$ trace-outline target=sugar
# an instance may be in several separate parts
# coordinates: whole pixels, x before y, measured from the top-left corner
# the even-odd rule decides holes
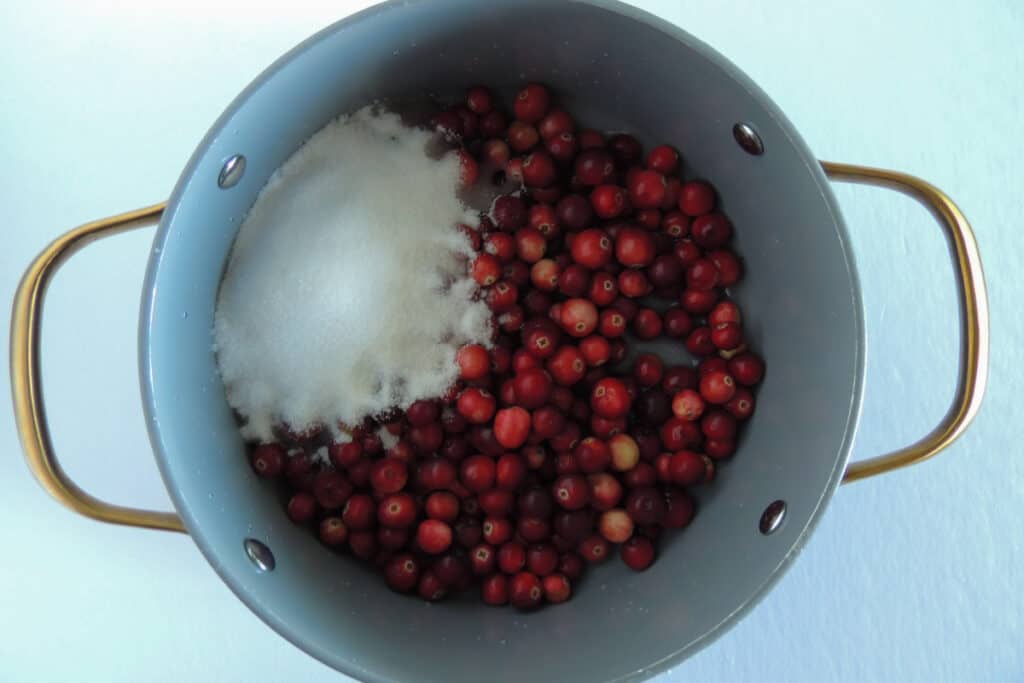
[[[218,297],[214,333],[218,362],[230,405],[243,417],[242,435],[251,440],[270,440],[275,424],[284,423],[298,431],[317,425],[351,424],[395,406],[405,409],[413,400],[441,396],[457,379],[456,348],[467,343],[490,344],[491,316],[467,273],[466,262],[473,252],[469,240],[455,225],[478,222],[457,196],[460,168],[455,154],[432,159],[427,150],[437,146],[432,133],[405,126],[396,115],[372,106],[335,120],[314,135],[269,179],[241,226]]]

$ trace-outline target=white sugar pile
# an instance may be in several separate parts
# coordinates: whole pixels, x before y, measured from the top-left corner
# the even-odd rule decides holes
[[[471,245],[455,224],[477,222],[457,197],[460,168],[454,153],[434,160],[425,152],[434,135],[405,126],[396,115],[369,107],[337,119],[315,134],[269,179],[240,229],[218,299],[214,331],[218,362],[231,406],[244,418],[243,435],[250,440],[270,440],[274,424],[285,423],[297,431],[315,425],[355,424],[364,417],[395,406],[405,408],[414,400],[442,395],[457,378],[456,349],[469,342],[490,344],[490,313],[483,301],[472,301],[477,285],[467,276],[466,257],[472,254]]]

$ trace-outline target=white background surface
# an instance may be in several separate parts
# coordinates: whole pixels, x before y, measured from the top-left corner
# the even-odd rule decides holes
[[[840,489],[807,549],[779,585],[738,627],[661,680],[737,681],[1024,681],[1024,456],[1021,450],[1021,255],[1024,59],[1024,6],[1015,0],[968,2],[802,0],[785,2],[638,2],[710,43],[761,84],[822,158],[897,168],[923,176],[948,191],[973,221],[985,260],[992,303],[992,380],[985,408],[969,434],[941,457],[924,465]],[[0,6],[0,156],[3,160],[0,301],[10,301],[19,273],[43,244],[75,224],[164,199],[199,139],[227,103],[261,70],[307,35],[367,3],[166,2],[35,1]],[[20,458],[6,391],[0,395],[0,681],[327,681],[341,678],[276,636],[232,596],[187,537],[101,525],[73,515],[51,501],[31,479]],[[136,315],[150,231],[105,241],[76,257],[55,280],[45,318],[45,377],[56,444],[68,471],[90,492],[124,503],[167,509],[169,503],[152,460],[141,414],[135,357]],[[932,427],[952,394],[957,337],[952,271],[939,230],[913,202],[877,190],[838,188],[863,282],[869,338],[867,403],[853,455],[865,458],[911,441]]]

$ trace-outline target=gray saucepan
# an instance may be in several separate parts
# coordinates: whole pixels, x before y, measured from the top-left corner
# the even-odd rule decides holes
[[[838,485],[930,457],[956,439],[978,410],[987,376],[988,322],[982,269],[970,226],[948,198],[926,182],[895,172],[818,162],[777,106],[727,60],[680,29],[632,7],[605,0],[520,0],[496,3],[439,0],[385,3],[322,30],[277,61],[238,96],[200,143],[167,203],[84,225],[54,241],[28,269],[15,300],[10,361],[15,409],[27,461],[46,490],[74,510],[104,521],[187,532],[233,592],[273,629],[311,655],[361,681],[465,681],[490,680],[612,681],[644,679],[681,661],[730,627],[774,584],[805,543]],[[642,574],[612,562],[591,572],[568,604],[527,614],[483,606],[471,600],[429,604],[390,592],[373,571],[324,549],[310,533],[288,522],[274,489],[254,476],[217,372],[211,333],[216,293],[238,226],[271,173],[329,119],[375,100],[410,100],[457,93],[478,82],[510,90],[525,80],[545,81],[588,126],[635,131],[644,142],[673,141],[690,167],[717,185],[726,211],[738,227],[737,244],[748,274],[736,293],[746,315],[745,326],[770,367],[737,454],[699,501],[700,511],[692,526],[664,546],[659,562]],[[139,338],[140,381],[152,447],[177,514],[128,509],[96,500],[70,481],[53,456],[40,391],[39,325],[46,285],[63,260],[93,239],[159,220],[142,295]],[[847,235],[828,178],[871,183],[911,194],[931,209],[948,236],[960,289],[961,357],[957,397],[941,424],[921,441],[898,452],[847,466],[859,415],[865,371],[865,334],[858,280]]]

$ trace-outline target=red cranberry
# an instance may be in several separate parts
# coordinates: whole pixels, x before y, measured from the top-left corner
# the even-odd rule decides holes
[[[590,202],[594,212],[599,217],[605,219],[614,219],[623,213],[626,208],[627,193],[624,189],[615,185],[607,184],[595,186],[590,196]]]
[[[534,126],[518,120],[513,122],[508,126],[507,133],[507,141],[511,149],[519,153],[523,153],[527,152],[537,145],[540,139],[539,134]],[[506,169],[506,173],[511,176],[512,159]],[[521,169],[521,160],[519,166],[519,171],[517,180],[522,180]]]
[[[514,232],[526,224],[527,217],[526,206],[521,198],[511,195],[502,195],[495,199],[491,213],[498,228],[507,232]]]
[[[725,404],[725,408],[738,420],[744,420],[749,418],[754,411],[755,405],[755,400],[753,394],[748,388],[740,386],[737,389],[732,399]]]
[[[498,139],[491,139],[484,142],[481,148],[481,161],[490,165],[497,169],[501,170],[505,168],[511,157],[511,149],[505,141]]]
[[[507,519],[499,518],[489,518],[484,521],[482,528],[483,538],[485,542],[493,546],[499,546],[511,540],[514,531],[511,523]]]
[[[514,111],[517,119],[530,123],[538,122],[547,114],[550,103],[550,96],[546,87],[532,82],[518,92],[514,102]]]
[[[421,574],[416,591],[422,599],[429,601],[437,601],[443,599],[447,593],[447,587],[432,569],[428,569]]]
[[[759,383],[763,379],[764,371],[764,362],[756,355],[750,352],[746,352],[733,357],[728,363],[729,371],[738,383],[747,386],[753,386]]]
[[[543,138],[547,139],[555,137],[564,133],[572,133],[576,125],[568,113],[561,109],[551,109],[549,113],[542,119],[538,125],[538,129]]]
[[[614,179],[615,170],[613,161],[610,155],[603,149],[594,149],[581,152],[576,159],[574,169],[577,178],[584,186],[594,186],[606,183]]]
[[[514,449],[519,447],[527,440],[531,427],[531,415],[523,408],[515,406],[498,410],[494,419],[494,433],[499,443],[505,448]]]
[[[678,286],[682,281],[683,275],[683,268],[677,257],[671,253],[667,253],[656,257],[651,264],[647,271],[647,276],[651,283],[655,288],[662,289],[674,287]]]
[[[593,473],[605,470],[611,462],[611,451],[607,443],[596,437],[588,437],[580,441],[574,450],[574,457],[580,470],[585,473]]]
[[[541,577],[551,574],[557,569],[559,561],[559,555],[553,545],[543,543],[531,546],[527,552],[527,562],[526,566],[529,571]]]
[[[470,111],[481,115],[486,114],[492,110],[493,104],[493,99],[490,91],[486,87],[480,86],[474,86],[467,92],[466,105]]]
[[[407,592],[418,584],[420,570],[419,565],[413,556],[407,553],[402,553],[392,557],[385,566],[384,573],[386,582],[391,589],[400,592]]]
[[[605,136],[600,132],[593,129],[582,129],[580,133],[581,148],[585,150],[594,149],[600,149],[605,147]]]
[[[638,298],[643,297],[650,293],[652,288],[646,276],[643,271],[635,270],[624,270],[619,274],[618,281],[619,289],[623,296],[631,298]]]
[[[579,350],[587,364],[592,367],[600,366],[604,364],[609,360],[611,352],[610,345],[607,339],[598,335],[592,335],[580,341]]]
[[[561,432],[565,425],[565,417],[563,413],[554,407],[549,406],[545,406],[533,412],[532,417],[532,429],[533,433],[543,439],[549,439]],[[501,485],[499,475],[499,487]]]
[[[640,462],[632,469],[623,473],[622,477],[624,486],[628,488],[640,488],[654,485],[657,481],[657,472],[652,464],[645,462]]]
[[[602,417],[612,419],[623,416],[628,412],[631,402],[626,386],[621,380],[614,378],[604,378],[595,384],[592,390],[590,400],[591,406],[595,413]]]
[[[564,165],[573,161],[576,156],[578,149],[578,143],[574,134],[570,132],[563,132],[555,136],[545,139],[545,147],[552,157],[559,163]]]
[[[521,281],[516,281],[518,286],[526,286],[530,281],[529,272],[526,264],[533,264],[540,260],[544,255],[547,247],[547,243],[543,235],[536,229],[529,227],[524,227],[516,232],[515,237],[517,248],[517,254],[523,263],[518,266],[522,273],[520,277]],[[516,262],[505,269],[506,271],[517,263]]]
[[[559,277],[561,273],[561,269],[554,260],[548,259],[541,259],[534,263],[530,273],[530,280],[533,286],[544,291],[554,291],[557,289]]]
[[[526,475],[526,467],[523,457],[515,453],[506,453],[499,458],[496,465],[495,483],[498,488],[508,491],[513,491],[519,488],[522,484]]]
[[[436,519],[428,519],[421,522],[418,527],[416,537],[417,543],[421,549],[430,554],[440,554],[450,547],[453,537],[452,529],[447,523]]]
[[[342,521],[353,531],[362,531],[368,529],[373,525],[376,512],[376,506],[372,498],[365,494],[358,493],[351,496],[345,504],[342,511]]]
[[[683,238],[688,234],[690,221],[685,215],[679,212],[669,212],[663,216],[661,226],[663,232],[674,238]],[[680,242],[679,245],[688,245],[686,246],[679,246],[674,250],[679,261],[685,265],[687,265],[679,253],[680,250],[687,252],[686,256],[690,256],[690,249],[698,249],[693,243]],[[693,261],[699,256],[699,249],[697,254],[692,254]]]
[[[718,284],[718,273],[717,269],[711,261],[706,259],[699,259],[689,266],[686,272],[686,283],[689,288],[702,291],[706,291],[710,290]]]
[[[642,571],[648,568],[653,563],[655,556],[654,544],[649,539],[642,536],[635,536],[622,545],[620,551],[622,559],[627,566],[636,571]]]
[[[736,255],[731,251],[724,249],[719,249],[708,252],[707,258],[713,262],[717,269],[719,274],[718,280],[720,285],[724,287],[728,287],[737,283],[742,278],[742,264]]]
[[[616,506],[622,497],[623,489],[619,481],[613,476],[605,472],[599,472],[591,475],[587,478],[591,488],[591,506],[596,510],[607,510]]]
[[[254,449],[251,460],[252,466],[257,475],[267,478],[273,478],[278,476],[283,472],[285,463],[285,450],[278,444],[262,444]]]
[[[502,574],[494,574],[485,578],[481,586],[481,596],[484,603],[494,606],[500,606],[508,603],[508,580],[506,576]]]
[[[587,364],[580,350],[574,347],[566,345],[559,348],[549,361],[547,367],[555,381],[562,386],[573,386],[585,376]]]
[[[500,546],[497,553],[497,563],[500,570],[506,574],[514,574],[524,568],[526,560],[526,552],[523,545],[514,541],[509,541]]]
[[[543,598],[544,592],[540,579],[533,573],[524,571],[516,574],[510,579],[508,591],[511,604],[520,609],[529,609],[538,606]]]
[[[705,441],[704,449],[710,458],[719,459],[728,458],[734,454],[736,447],[735,441],[729,440],[722,440],[710,438]]]
[[[584,267],[596,270],[601,268],[608,264],[612,256],[612,242],[604,231],[597,229],[588,229],[577,234],[572,244],[571,253],[574,262]]]
[[[598,321],[598,312],[593,303],[588,300],[579,298],[573,298],[563,302],[560,319],[562,327],[571,336],[582,338],[592,333],[596,329]]]
[[[704,435],[709,439],[724,441],[732,441],[735,437],[737,427],[736,420],[730,413],[718,408],[707,411],[701,420],[701,429]]]
[[[655,249],[653,240],[648,232],[634,228],[627,228],[620,231],[616,239],[615,247],[617,260],[623,265],[629,267],[642,267],[651,263],[655,256]]]
[[[492,138],[504,136],[507,126],[507,119],[500,111],[492,110],[481,115],[479,121],[479,133],[486,138]]]
[[[532,517],[521,517],[518,522],[517,527],[517,532],[520,538],[527,543],[534,543],[547,540],[550,536],[550,526],[545,519]]]
[[[335,467],[342,468],[347,468],[359,461],[362,456],[362,446],[360,442],[356,441],[352,441],[344,444],[334,443],[329,448],[329,456]]]
[[[417,512],[417,507],[413,498],[408,493],[400,492],[389,495],[381,500],[377,507],[377,518],[382,526],[393,528],[406,528],[414,522]],[[347,517],[343,512],[343,518],[350,527],[357,528],[352,522],[348,521]],[[350,508],[346,505],[345,512],[348,512]],[[358,528],[367,528],[368,524]]]
[[[562,603],[568,600],[571,596],[571,586],[569,578],[564,573],[555,573],[544,577],[542,583],[545,598],[549,603],[556,604]]]
[[[732,226],[728,219],[721,214],[713,213],[698,217],[691,223],[691,234],[695,243],[706,250],[718,249],[728,243],[732,235]]]
[[[664,200],[666,189],[666,183],[665,178],[662,174],[652,170],[639,170],[629,179],[628,190],[629,200],[634,207],[641,208],[657,208],[661,206]]]
[[[598,534],[593,534],[579,543],[578,550],[580,556],[586,561],[592,563],[599,563],[605,561],[608,556],[610,548],[607,540]]]
[[[579,510],[588,504],[590,500],[590,485],[582,475],[573,474],[564,476],[556,480],[553,486],[553,495],[556,502],[566,510]]]
[[[715,193],[711,185],[703,181],[692,181],[682,184],[679,201],[679,209],[688,216],[700,216],[713,210],[715,203]]]
[[[478,493],[492,488],[496,474],[496,465],[492,459],[484,455],[474,455],[462,461],[460,476],[462,483],[471,491]]]
[[[734,349],[742,343],[742,332],[740,326],[735,323],[729,322],[716,324],[711,330],[711,341],[717,348],[725,350]]]
[[[477,498],[478,504],[482,512],[486,515],[493,518],[503,518],[510,514],[514,506],[515,499],[512,493],[507,490],[492,489],[480,493]]]
[[[475,424],[482,424],[490,421],[496,411],[496,402],[493,396],[485,390],[473,387],[469,387],[460,394],[457,400],[457,411],[469,422]]]
[[[687,450],[680,450],[672,455],[669,464],[669,470],[673,482],[679,485],[686,486],[695,484],[704,480],[705,474],[705,465],[699,453]]]
[[[483,346],[476,344],[470,344],[460,348],[456,355],[456,360],[460,369],[460,378],[467,380],[474,380],[481,379],[489,373],[490,369],[490,356],[487,351]]]
[[[673,416],[662,425],[660,435],[664,448],[672,452],[696,445],[700,442],[701,436],[700,428],[693,423]]]
[[[582,266],[577,264],[569,264],[563,270],[558,279],[558,288],[561,293],[569,297],[580,297],[586,292],[590,284],[590,275],[588,270]],[[559,316],[561,315],[561,311],[564,307],[564,302],[559,309]]]
[[[485,297],[485,302],[490,309],[495,313],[502,313],[513,308],[518,297],[518,290],[515,284],[506,280],[501,280],[486,290]]]
[[[523,159],[522,168],[523,178],[526,185],[532,187],[546,187],[550,185],[556,180],[557,172],[555,165],[555,161],[549,153],[544,151],[535,151]]]
[[[695,513],[695,505],[693,499],[683,491],[670,489],[664,492],[667,509],[666,515],[662,523],[665,528],[682,528],[688,525],[692,519]]]
[[[704,376],[713,372],[720,372],[729,374],[729,368],[728,363],[725,359],[718,357],[710,357],[701,361],[697,370],[699,379],[704,377]]]
[[[646,160],[646,166],[649,168],[666,175],[672,173],[677,170],[680,158],[678,152],[670,146],[666,145],[661,145],[652,149],[649,153]]]
[[[589,292],[587,296],[596,306],[607,306],[618,296],[618,289],[615,278],[608,273],[603,271],[599,271],[592,276]]]
[[[513,237],[507,233],[492,232],[484,239],[484,251],[489,254],[494,256],[502,263],[510,263],[515,256],[515,242]]]
[[[620,508],[613,508],[602,513],[598,521],[598,529],[602,536],[611,543],[622,543],[631,537],[634,531],[634,523],[626,511]]]
[[[304,523],[310,521],[316,513],[317,505],[315,498],[310,494],[306,492],[298,492],[292,496],[287,505],[287,512],[292,521],[298,523]]]
[[[522,407],[532,409],[542,406],[547,402],[552,390],[552,379],[544,370],[537,368],[529,368],[517,373],[513,381],[516,401]],[[511,426],[522,426],[521,419],[523,415],[517,413],[516,418]],[[524,416],[529,419],[529,413]]]
[[[651,340],[661,335],[662,329],[662,320],[658,313],[652,309],[644,308],[639,310],[633,321],[632,328],[637,337],[642,340]]]
[[[699,356],[706,356],[712,354],[717,350],[711,340],[711,333],[709,328],[704,326],[693,329],[686,339],[685,344],[687,349],[691,354]]]
[[[579,230],[590,224],[593,218],[593,211],[590,202],[583,196],[576,194],[570,194],[562,198],[556,205],[556,213],[559,221],[569,230]]]
[[[485,543],[476,546],[471,549],[469,553],[470,568],[473,573],[477,575],[487,575],[493,572],[496,564],[496,554],[493,547]]]
[[[348,539],[348,529],[343,522],[340,517],[328,517],[323,520],[319,527],[319,537],[324,544],[330,546],[337,546],[342,544]]]
[[[702,398],[709,403],[720,404],[726,403],[734,396],[736,385],[732,376],[723,372],[716,371],[703,376],[700,380],[700,393]]]
[[[424,508],[427,516],[436,519],[449,523],[454,523],[457,518],[459,510],[459,502],[457,497],[452,493],[445,491],[439,491],[431,494],[426,500]]]

